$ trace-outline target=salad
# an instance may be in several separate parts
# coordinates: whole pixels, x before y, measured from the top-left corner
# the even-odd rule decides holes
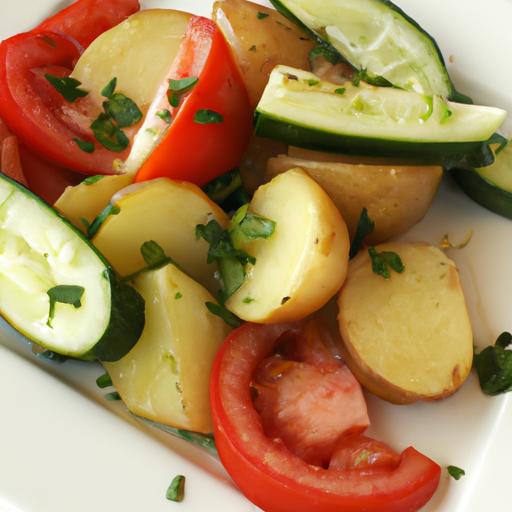
[[[440,401],[460,390],[475,365],[483,392],[493,395],[510,389],[508,332],[483,351],[473,352],[473,331],[456,265],[441,249],[463,248],[471,238],[456,246],[447,235],[438,246],[395,240],[423,218],[435,196],[445,168],[471,198],[498,213],[510,217],[509,145],[499,130],[507,114],[503,109],[478,105],[455,89],[435,41],[400,9],[385,1],[274,1],[276,11],[242,0],[222,0],[213,5],[213,20],[174,10],[144,10],[133,0],[79,0],[28,32],[12,36],[0,45],[1,188],[3,210],[1,316],[51,359],[100,360],[107,372],[97,383],[135,414],[215,451],[239,488],[253,503],[270,512],[298,510],[419,510],[435,493],[443,470],[428,454],[410,447],[401,451],[365,432],[372,421],[362,389],[394,404]],[[183,499],[184,477],[173,479],[167,497],[175,502]],[[457,480],[465,470],[448,464],[447,472]]]

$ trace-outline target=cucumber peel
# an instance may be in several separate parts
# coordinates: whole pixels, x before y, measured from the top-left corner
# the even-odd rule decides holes
[[[0,313],[9,324],[30,340],[51,351],[68,357],[114,361],[124,356],[138,341],[144,326],[144,301],[135,289],[118,279],[110,265],[81,232],[43,201],[23,186],[0,173]]]

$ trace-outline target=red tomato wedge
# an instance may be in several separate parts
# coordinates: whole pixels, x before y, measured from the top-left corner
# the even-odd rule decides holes
[[[48,18],[35,28],[33,32],[52,32],[71,37],[78,42],[84,50],[91,42],[104,32],[116,25],[140,9],[139,0],[78,0],[68,7]]]
[[[203,185],[220,175],[238,166],[247,147],[252,131],[252,111],[245,87],[228,45],[217,27],[210,19],[194,16],[189,23],[188,29],[173,69],[173,80],[188,77],[196,77],[200,80],[186,96],[177,110],[173,111],[174,119],[160,142],[138,172],[135,181],[144,181],[160,177],[189,181],[199,185]],[[222,116],[222,122],[202,124],[195,121],[196,113],[201,110],[210,110]]]
[[[308,464],[288,450],[283,443],[276,442],[265,435],[261,419],[252,402],[250,388],[252,377],[259,363],[268,356],[283,335],[297,327],[288,325],[265,325],[245,324],[230,334],[217,355],[212,372],[210,392],[216,444],[221,460],[235,482],[247,497],[266,512],[295,512],[299,511],[318,512],[413,512],[421,508],[430,498],[438,486],[441,467],[411,447],[403,451],[397,467],[356,468],[345,471],[329,470]]]
[[[74,44],[66,37],[48,32],[20,34],[4,41],[0,45],[0,115],[13,133],[19,138],[20,142],[45,159],[58,165],[85,174],[114,174],[113,164],[116,158],[123,158],[127,153],[114,153],[97,144],[94,153],[86,153],[79,148],[73,139],[91,140],[90,124],[99,112],[99,106],[91,105],[88,97],[82,98],[73,103],[68,103],[48,82],[44,77],[45,73],[63,76],[69,75],[80,53]]]

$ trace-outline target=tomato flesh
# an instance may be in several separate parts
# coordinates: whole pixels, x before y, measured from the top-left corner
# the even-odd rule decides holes
[[[311,512],[361,512],[411,512],[420,509],[430,498],[438,486],[440,475],[440,466],[411,447],[402,452],[398,466],[394,468],[353,469],[346,471],[329,470],[311,465],[289,451],[283,443],[275,442],[265,434],[261,419],[253,405],[250,390],[251,379],[259,363],[270,355],[277,341],[296,326],[284,325],[262,325],[246,324],[231,333],[217,355],[212,374],[210,391],[216,443],[221,460],[235,482],[246,496],[266,512],[295,512],[302,509]]]

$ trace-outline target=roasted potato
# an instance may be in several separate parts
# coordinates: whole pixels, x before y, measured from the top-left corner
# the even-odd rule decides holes
[[[392,251],[399,255],[405,267],[401,274],[391,270],[388,280],[372,271],[372,263],[368,251],[362,251],[350,263],[347,279],[339,297],[339,326],[342,339],[342,351],[347,363],[362,385],[382,399],[401,405],[419,400],[437,400],[451,395],[462,385],[471,370],[473,355],[473,343],[472,330],[456,266],[440,249],[424,244],[393,244],[376,246],[377,252]]]
[[[380,243],[405,232],[422,219],[430,206],[439,186],[442,175],[442,167],[430,166],[411,166],[380,164],[354,164],[354,157],[347,157],[347,163],[343,162],[344,157],[331,156],[325,153],[306,152],[305,156],[310,154],[317,160],[312,160],[281,155],[268,161],[267,168],[267,178],[271,178],[289,169],[298,167],[304,170],[324,188],[339,209],[348,227],[351,237],[354,236],[362,209],[367,208],[370,217],[375,223],[375,231],[366,239],[370,243]]]
[[[286,322],[303,318],[323,306],[340,288],[345,278],[348,260],[349,242],[347,228],[336,207],[321,187],[304,172],[298,169],[294,169],[280,175],[257,190],[249,206],[250,211],[276,222],[275,232],[270,238],[255,240],[241,248],[256,258],[256,264],[249,267],[245,281],[226,303],[227,307],[244,320],[262,323]]]
[[[218,348],[229,331],[227,325],[218,317],[210,313],[204,303],[215,300],[208,291],[187,276],[172,264],[161,269],[141,274],[133,283],[146,301],[146,324],[142,335],[136,346],[118,362],[105,364],[114,385],[130,411],[155,421],[176,427],[205,433],[212,431],[209,402],[209,379],[212,363]]]

